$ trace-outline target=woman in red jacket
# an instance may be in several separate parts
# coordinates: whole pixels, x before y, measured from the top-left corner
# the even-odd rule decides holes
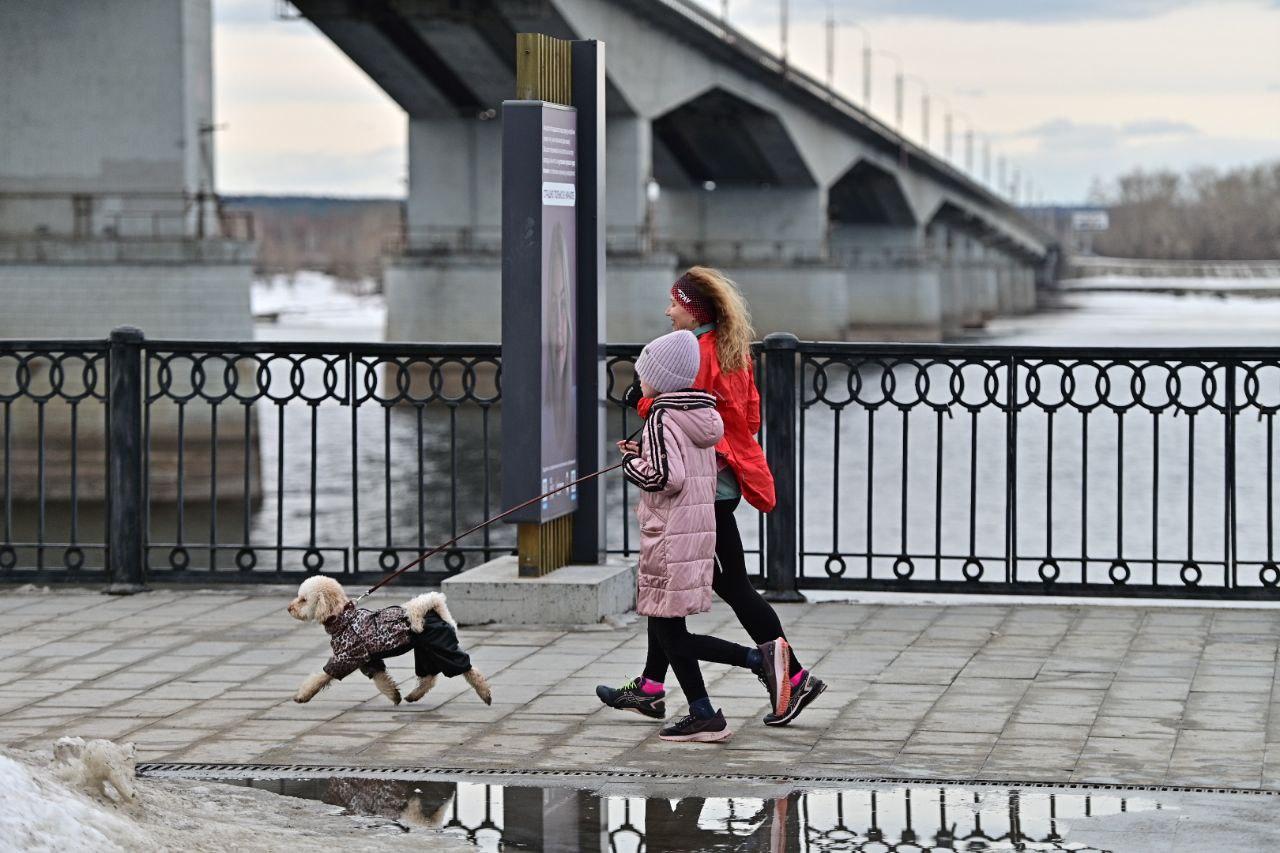
[[[749,311],[735,283],[714,268],[696,266],[687,271],[671,288],[671,301],[666,311],[674,330],[686,329],[697,335],[701,354],[699,371],[693,388],[712,393],[724,425],[724,437],[715,448],[719,467],[715,507],[717,528],[716,567],[712,586],[716,594],[731,606],[740,623],[757,644],[767,643],[784,636],[778,615],[749,581],[741,538],[734,513],[742,498],[761,512],[770,512],[775,504],[774,483],[765,456],[755,437],[760,427],[760,401],[754,378],[751,345],[754,335]],[[607,705],[657,718],[665,717],[665,678],[669,664],[661,648],[651,642],[643,675],[618,689],[600,685],[596,694]],[[787,725],[827,688],[824,682],[802,667],[792,650],[789,670],[793,684],[790,703],[783,714],[771,713],[764,718],[765,725]],[[627,393],[627,403],[635,407],[642,418],[647,416],[652,401],[641,396],[637,383]]]

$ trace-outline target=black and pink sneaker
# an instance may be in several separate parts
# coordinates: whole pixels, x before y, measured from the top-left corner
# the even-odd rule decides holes
[[[727,740],[732,736],[732,731],[729,727],[722,711],[718,710],[711,719],[701,719],[691,714],[676,723],[661,730],[659,734],[660,739],[673,742],[719,742]]]
[[[613,688],[606,685],[597,685],[596,692],[599,699],[606,705],[615,709],[631,711],[652,718],[665,719],[665,689],[654,693],[646,692],[641,683],[641,679],[637,678],[625,684],[620,688]]]
[[[765,726],[785,726],[791,723],[804,709],[821,695],[827,688],[826,683],[809,672],[802,671],[802,678],[798,686],[793,684],[790,701],[783,714],[771,713],[766,715],[763,720]]]
[[[771,713],[777,715],[785,714],[791,702],[792,694],[791,674],[789,669],[790,653],[787,641],[783,638],[758,645],[762,660],[756,674],[768,692],[771,705]]]

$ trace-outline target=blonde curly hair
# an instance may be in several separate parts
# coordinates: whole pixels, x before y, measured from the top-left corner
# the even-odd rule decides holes
[[[707,299],[714,305],[716,312],[716,343],[717,357],[722,371],[733,372],[747,367],[751,362],[751,345],[755,335],[749,308],[736,283],[719,270],[704,266],[695,266],[687,270],[682,279],[688,282],[699,295]]]

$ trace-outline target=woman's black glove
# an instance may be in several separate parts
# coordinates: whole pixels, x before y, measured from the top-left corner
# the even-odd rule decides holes
[[[624,394],[623,401],[626,406],[634,410],[638,408],[638,403],[643,397],[640,380],[637,377],[632,384],[627,389]]]

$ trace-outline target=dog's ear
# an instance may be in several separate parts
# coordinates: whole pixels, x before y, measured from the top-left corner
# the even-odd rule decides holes
[[[344,607],[348,600],[341,586],[338,582],[330,580],[322,584],[317,591],[317,601],[315,611],[316,620],[322,622],[341,611]]]

